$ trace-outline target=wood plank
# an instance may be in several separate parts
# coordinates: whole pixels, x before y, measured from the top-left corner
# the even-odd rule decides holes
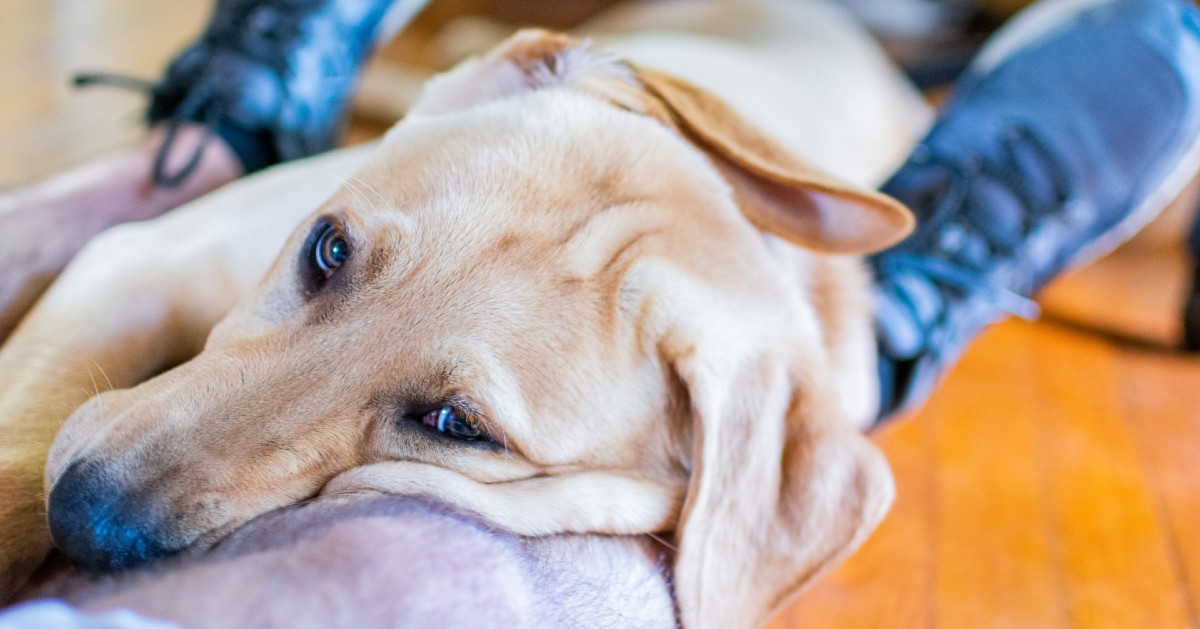
[[[1072,627],[1086,629],[1146,627],[1161,629],[1192,626],[1181,593],[1182,579],[1171,559],[1170,547],[1138,449],[1122,413],[1113,350],[1097,340],[1068,333],[1046,326],[1029,326],[1032,344],[1041,351],[1028,379],[1016,385],[1034,389],[1041,410],[1040,419],[1047,436],[1051,500],[1062,546],[1065,596]]]
[[[956,368],[924,414],[934,423],[936,436],[937,554],[936,627],[1010,627],[1015,628],[1066,627],[1067,619],[1058,578],[1061,566],[1055,549],[1060,542],[1050,524],[1041,426],[1032,393],[1025,385],[1005,388],[1002,383],[1022,382],[1036,356],[1027,324],[1011,323],[997,326],[982,337]]]
[[[1052,284],[1040,299],[1047,321],[1073,323],[1099,334],[1108,334],[1138,344],[1155,344],[1161,347],[1176,347],[1182,335],[1180,317],[1187,255],[1181,246],[1153,252],[1142,249],[1121,250],[1085,269],[1069,274]]]
[[[896,479],[898,495],[894,507],[875,533],[848,562],[803,595],[771,625],[770,629],[795,629],[813,627],[837,627],[841,629],[888,629],[902,627],[929,627],[932,620],[933,544],[931,523],[934,485],[931,481],[933,464],[930,422],[915,419],[896,421],[876,432],[873,437],[889,458]]]
[[[1160,514],[1167,523],[1168,539],[1176,568],[1183,583],[1179,594],[1186,602],[1192,626],[1200,626],[1200,539],[1196,526],[1200,521],[1200,406],[1200,359],[1149,354],[1123,353],[1119,358],[1121,396],[1128,426],[1138,442],[1143,461],[1155,485]]]

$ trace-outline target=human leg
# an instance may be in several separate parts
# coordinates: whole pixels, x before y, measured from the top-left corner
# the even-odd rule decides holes
[[[671,596],[660,566],[669,563],[668,550],[646,538],[572,535],[525,538],[492,529],[477,519],[422,498],[394,496],[329,497],[264,515],[241,528],[211,550],[97,581],[65,573],[29,594],[61,597],[91,613],[121,608],[188,626],[223,627],[372,627],[509,628],[622,626],[632,629],[664,629],[676,626]]]
[[[163,131],[151,132],[141,145],[116,152],[43,181],[0,195],[0,229],[6,234],[6,243],[0,252],[0,335],[0,342],[9,335],[36,300],[81,248],[98,233],[119,223],[141,220],[155,216],[235,179],[242,173],[236,159],[222,143],[214,143],[186,181],[175,187],[155,186],[149,176]],[[200,142],[205,131],[192,124],[180,130],[169,164],[173,165]]]

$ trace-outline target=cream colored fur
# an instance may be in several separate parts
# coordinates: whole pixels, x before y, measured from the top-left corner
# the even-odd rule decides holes
[[[0,353],[1,495],[21,496],[0,513],[0,557],[11,593],[43,556],[49,540],[38,510],[39,468],[60,420],[81,403],[55,441],[44,485],[48,492],[71,462],[90,461],[166,512],[189,514],[161,524],[162,539],[177,546],[209,544],[254,515],[322,493],[390,492],[432,495],[519,534],[673,532],[679,548],[674,574],[682,623],[689,629],[759,627],[796,592],[850,553],[884,515],[892,497],[890,474],[880,453],[859,433],[876,397],[866,276],[855,255],[894,243],[911,223],[902,207],[868,190],[903,156],[929,115],[865,36],[834,7],[815,1],[748,3],[763,22],[727,43],[703,34],[651,34],[614,41],[613,48],[531,31],[433,81],[413,111],[364,162],[364,149],[321,157],[252,178],[160,220],[106,234],[83,253]],[[344,230],[353,251],[336,288],[303,288],[310,232],[322,221]],[[498,444],[475,448],[426,433],[405,418],[428,404],[464,404]],[[199,356],[160,376],[141,381],[204,345]],[[786,24],[801,30],[803,45],[789,44]]]

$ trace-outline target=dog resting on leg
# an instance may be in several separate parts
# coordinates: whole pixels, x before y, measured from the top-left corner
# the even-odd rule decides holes
[[[260,513],[316,495],[379,492],[428,495],[499,528],[523,534],[673,532],[679,546],[674,573],[682,620],[687,627],[754,627],[785,599],[852,549],[884,513],[892,491],[885,464],[852,425],[869,414],[875,385],[864,276],[852,254],[883,247],[905,234],[909,217],[892,201],[830,177],[798,154],[860,185],[878,181],[920,131],[913,99],[863,35],[819,2],[779,4],[800,17],[816,35],[760,47],[767,57],[703,38],[659,35],[623,41],[621,59],[563,37],[528,32],[433,83],[412,116],[394,129],[367,166],[295,233],[259,290],[212,332],[200,357],[130,390],[102,394],[78,410],[57,440],[46,481],[52,529],[65,552],[94,569],[131,566],[184,547],[202,548]],[[291,165],[245,183],[276,188],[256,202],[212,201],[151,225],[105,235],[80,258],[0,353],[2,430],[30,437],[0,464],[0,482],[23,500],[0,509],[0,561],[11,584],[45,548],[35,511],[21,506],[40,491],[28,482],[61,413],[85,399],[92,364],[117,387],[132,385],[193,352],[216,319],[261,276],[265,257],[304,211],[295,200],[327,194]]]
[[[565,37],[524,31],[490,55],[435,80],[412,115],[393,129],[358,178],[365,193],[343,188],[293,234],[260,288],[216,327],[199,357],[131,389],[101,394],[77,410],[56,440],[46,476],[51,532],[63,552],[92,569],[122,568],[216,539],[263,512],[319,494],[373,492],[428,495],[518,534],[674,532],[679,547],[673,576],[685,627],[759,627],[794,592],[846,556],[884,516],[893,492],[885,460],[856,428],[865,406],[846,392],[868,390],[874,376],[864,276],[854,255],[883,248],[905,236],[912,222],[907,210],[883,196],[841,182],[775,142],[710,93]]]

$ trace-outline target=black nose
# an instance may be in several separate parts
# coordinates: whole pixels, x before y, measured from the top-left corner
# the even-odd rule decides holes
[[[100,465],[94,462],[80,460],[71,464],[57,481],[50,494],[48,512],[51,535],[58,548],[87,571],[119,571],[171,553],[156,535],[154,511],[127,494]]]

